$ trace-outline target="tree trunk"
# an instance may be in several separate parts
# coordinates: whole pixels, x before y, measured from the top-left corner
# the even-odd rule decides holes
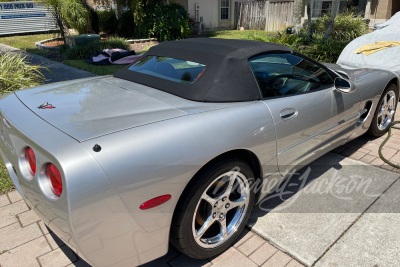
[[[117,1],[117,14],[118,20],[123,12],[123,5],[122,3],[118,3]]]
[[[308,0],[306,4],[307,13],[308,21],[308,30],[307,34],[308,40],[310,43],[312,40],[312,25],[311,4],[311,0]]]
[[[337,15],[339,7],[340,1],[341,0],[334,0],[332,4],[331,20],[326,31],[322,40],[322,42],[325,42],[327,40],[331,33],[333,29],[335,19]]]
[[[294,3],[293,14],[294,24],[294,28],[296,33],[300,32],[301,26],[302,28],[301,21],[303,6],[303,1],[301,0],[295,0]]]

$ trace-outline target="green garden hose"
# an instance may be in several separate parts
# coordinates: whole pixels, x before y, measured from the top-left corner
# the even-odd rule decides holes
[[[393,121],[390,126],[388,131],[388,135],[384,141],[382,143],[379,148],[378,152],[380,157],[383,161],[389,165],[398,169],[400,169],[400,165],[397,165],[391,162],[383,156],[382,151],[382,150],[384,146],[390,138],[391,136],[391,130],[394,129],[400,129],[400,127],[393,126],[400,123],[400,121]]]

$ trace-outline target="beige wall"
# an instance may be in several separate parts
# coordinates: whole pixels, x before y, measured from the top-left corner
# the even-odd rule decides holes
[[[189,14],[190,18],[195,18],[195,3],[200,4],[199,17],[203,17],[203,20],[205,31],[209,31],[229,29],[234,29],[234,0],[230,0],[231,12],[230,21],[219,21],[219,0],[187,0],[188,4],[188,8],[187,10]]]
[[[371,19],[388,19],[392,16],[391,12],[392,4],[392,0],[372,0],[371,3]]]

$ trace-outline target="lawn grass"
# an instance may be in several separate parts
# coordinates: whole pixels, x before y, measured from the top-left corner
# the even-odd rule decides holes
[[[23,50],[36,48],[35,43],[36,42],[56,37],[54,34],[35,34],[33,35],[26,35],[16,36],[4,37],[0,37],[0,43],[14,47]]]
[[[46,39],[50,39],[56,37],[56,35],[54,34],[35,34],[33,35],[23,35],[19,36],[1,37],[0,39],[0,43],[17,48],[23,50],[27,51],[27,52],[43,56],[48,55],[49,51],[37,49],[34,42],[38,42]]]
[[[115,73],[117,71],[125,67],[127,65],[114,65],[98,66],[89,64],[84,60],[64,60],[63,63],[64,64],[83,70],[93,73],[97,75],[111,75]]]
[[[232,39],[246,39],[250,36],[254,36],[255,34],[260,35],[267,35],[276,34],[276,32],[270,32],[254,30],[245,30],[241,31],[237,30],[226,30],[224,31],[206,32],[205,31],[204,36],[213,38]]]
[[[5,193],[13,189],[14,189],[14,185],[10,178],[7,170],[2,160],[0,158],[0,194]]]

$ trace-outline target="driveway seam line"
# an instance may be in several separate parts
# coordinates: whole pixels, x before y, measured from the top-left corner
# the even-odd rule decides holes
[[[38,236],[40,237],[37,237],[28,241],[24,243],[20,244],[19,245],[12,248],[7,249],[9,252],[11,250],[19,247],[26,244],[39,238],[43,236]]]
[[[358,221],[374,204],[391,188],[396,182],[400,180],[400,177],[398,177],[378,196],[362,213],[351,223],[349,227],[345,229],[343,233],[329,246],[322,254],[311,266],[315,266],[328,252],[343,236],[347,233],[354,224],[358,222]]]
[[[34,222],[38,225],[39,228],[42,233],[42,234],[45,238],[45,239],[51,250],[52,252],[53,250],[53,249],[51,245],[46,237],[46,235],[42,229],[39,224],[40,221],[36,221],[38,222]],[[50,235],[50,232],[49,233]]]
[[[17,218],[17,222],[14,222],[5,226],[1,227],[0,226],[0,230],[4,228],[8,227],[14,224],[18,224],[17,223],[19,224],[19,220]],[[22,227],[21,226],[21,228],[22,228]]]
[[[262,266],[263,265],[270,259],[279,251],[281,251],[277,249],[274,253],[261,264],[258,266]]]
[[[284,253],[289,256],[293,259],[294,259],[300,263],[305,266],[307,266],[307,264],[306,264],[296,256],[292,254],[288,251],[282,247],[279,246],[271,240],[261,235],[257,232],[255,230],[253,231],[251,227],[247,225],[246,226],[247,230],[248,229],[255,234],[263,239],[267,242],[272,246],[278,250]],[[276,253],[275,251],[274,255]]]

